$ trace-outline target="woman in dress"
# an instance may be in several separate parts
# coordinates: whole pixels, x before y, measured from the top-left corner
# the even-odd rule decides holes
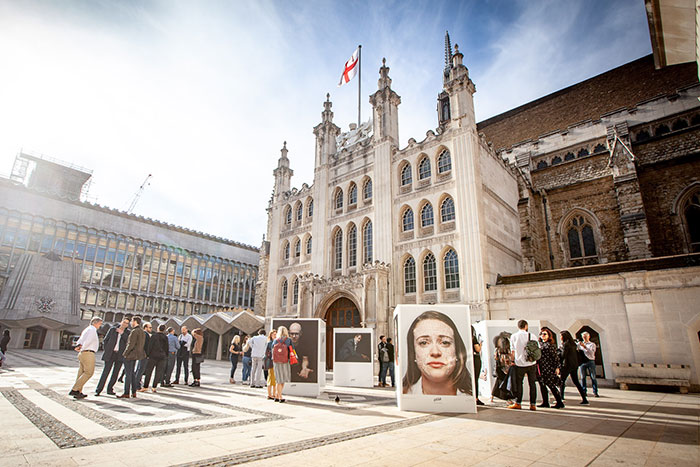
[[[538,380],[542,394],[543,402],[539,407],[550,408],[549,401],[548,389],[550,389],[556,400],[556,404],[554,408],[559,409],[564,408],[564,404],[561,398],[559,391],[561,381],[559,377],[560,365],[553,331],[546,327],[541,327],[540,340],[541,356],[537,363],[539,368],[539,375]]]
[[[275,377],[275,388],[274,401],[283,403],[285,400],[282,396],[285,383],[291,382],[291,376],[290,355],[293,349],[292,341],[289,337],[288,329],[284,326],[280,326],[277,331],[277,337],[273,342],[272,349],[273,369]],[[284,355],[284,348],[286,348],[286,355]]]
[[[504,331],[494,338],[495,355],[496,381],[493,387],[491,401],[492,403],[494,396],[507,401],[511,405],[513,396],[512,391],[508,389],[508,380],[510,370],[514,363],[510,346],[510,334]]]
[[[565,391],[566,379],[570,376],[582,399],[581,405],[589,405],[585,392],[578,379],[578,364],[577,347],[575,342],[569,331],[564,330],[560,334],[562,341],[561,345],[559,349],[561,365],[561,396],[563,401]]]
[[[230,353],[230,361],[232,365],[230,375],[230,383],[235,385],[235,381],[234,377],[238,362],[239,356],[243,355],[240,335],[236,334],[233,338],[229,349]]]

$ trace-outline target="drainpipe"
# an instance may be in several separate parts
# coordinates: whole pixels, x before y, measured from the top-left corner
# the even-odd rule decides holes
[[[545,219],[546,230],[548,249],[550,264],[550,269],[554,269],[554,260],[552,247],[551,234],[551,229],[549,221],[549,216],[547,204],[547,197],[545,189],[540,189],[539,193],[542,197]]]

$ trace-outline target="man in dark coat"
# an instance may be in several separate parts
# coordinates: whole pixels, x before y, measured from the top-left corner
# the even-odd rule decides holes
[[[370,357],[360,351],[359,345],[362,339],[362,334],[357,334],[352,338],[347,340],[342,346],[338,356],[338,361],[345,362],[368,362]]]
[[[128,338],[130,333],[129,326],[129,320],[125,318],[122,321],[120,326],[113,326],[107,332],[103,342],[104,351],[102,357],[104,363],[104,367],[95,392],[98,397],[103,390],[111,371],[112,375],[107,386],[107,394],[115,395],[113,388],[117,380],[123,361],[123,353],[126,347]]]
[[[116,397],[123,398],[136,397],[137,386],[135,366],[136,362],[146,357],[144,346],[146,338],[145,333],[141,326],[141,317],[133,317],[131,321],[132,330],[128,338],[126,347],[123,353],[125,373],[124,389],[124,393]]]
[[[143,387],[139,391],[146,391],[150,383],[152,373],[155,367],[155,376],[152,388],[152,391],[155,392],[159,382],[162,383],[169,346],[167,337],[165,333],[166,329],[166,325],[162,324],[158,327],[158,332],[153,333],[148,341],[147,350],[148,360],[145,373],[145,381]]]

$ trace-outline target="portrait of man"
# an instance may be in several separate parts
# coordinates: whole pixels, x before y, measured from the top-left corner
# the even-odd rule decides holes
[[[335,337],[335,360],[338,362],[371,362],[371,350],[370,333],[354,332],[349,333],[345,332],[342,333],[338,332]]]
[[[287,327],[292,344],[297,354],[298,360],[298,364],[292,365],[291,372],[291,382],[304,383],[318,383],[318,363],[318,321],[314,320],[292,319],[273,319],[273,328],[277,329],[280,325]]]

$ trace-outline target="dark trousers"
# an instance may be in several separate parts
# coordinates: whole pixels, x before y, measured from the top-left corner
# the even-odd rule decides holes
[[[143,380],[143,376],[145,372],[148,360],[149,359],[145,358],[138,361],[136,368],[136,374],[135,378],[136,386],[137,390],[142,387]]]
[[[230,378],[234,378],[234,377],[238,362],[238,355],[232,354],[230,354],[230,360],[232,367],[231,366]]]
[[[515,383],[516,403],[521,404],[523,397],[523,382],[525,375],[527,375],[529,388],[529,401],[531,405],[535,405],[537,400],[536,371],[536,365],[533,365],[525,367],[516,366]]]
[[[482,363],[480,355],[474,354],[473,358],[474,364],[474,392],[478,400],[479,394],[479,378],[481,373],[481,369]]]
[[[180,375],[181,367],[184,367],[184,380],[186,384],[188,382],[189,368],[189,363],[190,353],[187,351],[182,351],[178,353],[177,360],[176,372],[175,381],[180,382]]]
[[[556,385],[548,385],[541,381],[538,381],[542,395],[543,403],[542,405],[548,407],[549,405],[549,396],[548,387],[552,393],[557,403],[562,405],[563,401],[560,394],[559,389]]]
[[[587,401],[586,393],[579,382],[577,368],[572,368],[574,369],[562,370],[561,378],[562,380],[561,389],[561,393],[562,401],[564,397],[566,383],[566,379],[570,376],[582,399],[582,401]]]
[[[135,371],[137,361],[133,360],[125,360],[124,363],[124,394],[135,394],[138,388],[136,380],[136,369]]]
[[[176,352],[172,352],[168,354],[166,362],[166,367],[165,372],[163,376],[163,384],[169,384],[171,380],[173,370],[175,366],[177,357],[176,356]]]
[[[106,383],[107,385],[107,392],[109,393],[113,392],[114,385],[116,384],[118,376],[122,366],[121,358],[117,355],[104,362],[104,367],[95,391],[97,393],[102,393]],[[107,383],[107,379],[111,373],[111,377],[108,384]]]
[[[145,371],[145,377],[144,388],[148,388],[150,383],[152,373],[155,367],[155,377],[153,383],[153,387],[156,388],[159,382],[162,382],[164,372],[166,363],[166,358],[158,359],[148,358],[148,359]]]
[[[380,373],[379,377],[380,383],[386,385],[386,379],[387,373],[391,377],[391,386],[394,387],[395,386],[394,377],[394,361],[389,362],[380,362]]]
[[[201,376],[200,371],[200,366],[201,364],[199,360],[199,359],[203,358],[201,354],[193,354],[192,357],[192,372],[193,378],[195,381],[199,381]]]

